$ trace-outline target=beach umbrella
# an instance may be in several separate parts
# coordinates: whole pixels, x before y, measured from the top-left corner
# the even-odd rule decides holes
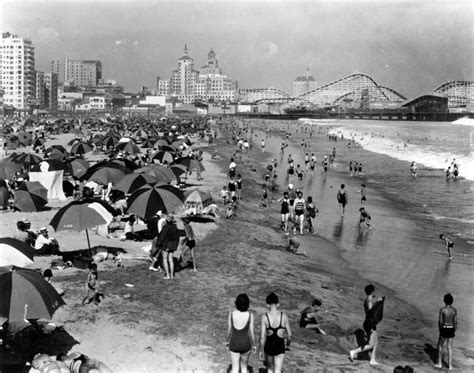
[[[130,154],[139,154],[141,151],[139,147],[134,143],[131,141],[127,142],[123,142],[119,143],[116,147],[116,150],[123,152],[126,152]]]
[[[126,158],[122,159],[115,158],[110,161],[111,163],[119,165],[126,168],[131,171],[133,171],[139,167],[134,163],[134,162],[129,159]]]
[[[188,171],[197,171],[201,172],[205,170],[205,169],[201,162],[196,159],[188,157],[184,157],[178,159],[174,161],[174,164],[178,164],[182,165],[186,167]]]
[[[148,133],[142,129],[137,129],[132,135],[133,138],[138,139],[147,139],[148,137]]]
[[[72,154],[76,155],[81,154],[85,154],[93,151],[93,149],[91,145],[85,142],[76,142],[76,143],[72,145],[70,152]]]
[[[70,146],[77,142],[81,142],[83,140],[80,138],[75,138],[71,140],[66,144],[69,146]]]
[[[81,178],[83,180],[94,181],[101,184],[107,184],[110,182],[115,184],[127,174],[131,173],[131,170],[120,165],[115,163],[109,162],[97,164],[89,168]]]
[[[68,197],[73,196],[74,192],[74,185],[71,181],[67,180],[63,180],[62,185],[65,196]]]
[[[177,179],[174,174],[171,170],[170,168],[160,165],[155,165],[142,167],[135,170],[134,169],[134,173],[143,173],[147,174],[152,175],[158,178],[159,181],[165,183],[169,183],[173,181],[176,181]]]
[[[113,215],[100,203],[85,200],[83,201],[74,201],[61,208],[53,217],[49,225],[56,231],[67,230],[81,231],[85,230],[87,239],[90,256],[92,257],[90,245],[90,241],[87,229],[95,227],[99,225],[109,224],[112,219]]]
[[[169,169],[173,172],[177,179],[181,178],[183,174],[184,175],[188,173],[187,169],[184,165],[178,164],[174,164],[170,165]]]
[[[48,201],[40,196],[29,192],[24,190],[16,190],[14,193],[14,201],[13,206],[17,209],[23,212],[37,212],[42,210]]]
[[[144,219],[148,219],[155,215],[157,211],[161,210],[170,212],[182,207],[184,202],[184,196],[181,190],[169,185],[156,185],[154,186],[146,185],[134,191],[127,201],[128,206],[127,213],[132,213]]]
[[[119,139],[117,137],[109,135],[110,136],[104,136],[102,140],[100,142],[101,145],[108,147],[115,147],[117,144]]]
[[[70,155],[68,152],[64,153],[56,149],[54,149],[49,153],[48,154],[48,158],[54,160],[58,160],[62,162],[64,162],[68,160]]]
[[[16,135],[19,141],[20,142],[26,145],[31,145],[33,137],[33,134],[30,132],[18,132]]]
[[[167,151],[171,153],[175,153],[179,150],[175,147],[170,145],[160,145],[159,147],[158,145],[158,150],[161,151]]]
[[[10,195],[10,194],[4,180],[2,179],[0,179],[3,183],[0,186],[0,209],[3,210],[7,208]]]
[[[153,184],[159,181],[157,177],[147,174],[140,174],[135,173],[129,174],[124,176],[114,187],[114,189],[119,190],[127,194],[131,193],[137,189],[147,184]]]
[[[210,193],[207,192],[202,190],[196,189],[195,189],[185,193],[185,204],[188,203],[202,204],[204,208],[208,205],[213,203],[213,199]]]
[[[0,267],[0,298],[0,316],[7,318],[9,322],[22,321],[25,319],[51,319],[55,311],[65,303],[61,297],[50,283],[47,282],[37,270],[15,267]]]
[[[12,159],[12,162],[23,165],[28,166],[36,164],[41,162],[43,159],[37,155],[29,153],[22,153]]]
[[[162,163],[164,163],[164,161],[167,161],[168,165],[172,163],[174,159],[173,154],[168,151],[158,151],[152,155],[152,159],[155,159]]]
[[[69,134],[73,134],[79,136],[83,136],[84,134],[82,130],[78,128],[73,128],[68,131]]]
[[[142,142],[141,145],[142,148],[153,148],[154,145],[152,141],[148,140],[146,140]]]
[[[44,138],[36,137],[33,142],[32,146],[33,148],[37,147],[41,147],[46,141]]]
[[[19,164],[15,163],[8,159],[3,159],[5,160],[0,161],[0,178],[5,179],[10,179],[14,177],[16,172],[20,170],[22,166]]]
[[[13,265],[19,267],[24,267],[33,264],[34,260],[34,249],[29,245],[22,241],[9,237],[0,238],[0,267],[10,266]]]
[[[54,159],[47,159],[31,167],[30,171],[33,172],[45,172],[63,170],[65,169],[65,165],[62,161]]]
[[[89,169],[90,165],[85,159],[81,158],[76,158],[65,162],[65,170],[64,175],[67,176],[72,176],[78,178],[82,177],[86,172]]]
[[[17,190],[27,191],[28,192],[32,194],[34,194],[44,199],[45,200],[47,200],[48,190],[48,189],[43,186],[40,182],[36,181],[25,181],[19,186]]]
[[[161,147],[164,146],[168,146],[171,144],[168,141],[163,138],[162,138],[158,140],[157,140],[155,144],[155,146]]]

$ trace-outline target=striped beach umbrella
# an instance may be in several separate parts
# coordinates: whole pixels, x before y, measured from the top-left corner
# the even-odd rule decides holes
[[[157,177],[147,174],[140,174],[135,173],[129,174],[124,176],[114,187],[114,189],[119,190],[127,194],[131,193],[143,186],[147,184],[154,184],[159,181]]]
[[[146,185],[138,189],[128,198],[127,203],[128,204],[127,213],[132,213],[144,219],[148,219],[155,215],[159,210],[171,212],[179,208],[183,207],[184,201],[184,196],[182,191],[170,185],[154,185],[156,186]]]
[[[19,267],[24,267],[33,264],[34,258],[34,249],[29,245],[22,241],[9,237],[0,238],[0,267],[9,266],[13,265]]]

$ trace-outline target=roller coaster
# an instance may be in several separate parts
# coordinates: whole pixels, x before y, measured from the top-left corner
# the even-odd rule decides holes
[[[297,97],[299,99],[304,99],[310,101],[313,105],[320,106],[324,106],[341,104],[345,101],[373,102],[373,101],[389,103],[401,103],[406,101],[406,97],[391,89],[377,84],[374,79],[365,74],[358,73],[354,73],[312,90]]]
[[[470,103],[474,103],[474,81],[466,81],[456,80],[447,82],[435,88],[434,92],[449,98],[448,99],[448,108],[457,108],[464,107]]]

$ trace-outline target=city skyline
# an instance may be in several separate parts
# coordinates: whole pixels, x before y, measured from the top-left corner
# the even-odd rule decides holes
[[[203,3],[191,2],[177,3],[95,3],[92,10],[90,4],[78,2],[71,3],[39,2],[26,4],[2,3],[1,8],[3,30],[32,40],[35,47],[37,70],[49,72],[51,59],[66,58],[102,60],[104,78],[114,78],[129,91],[136,91],[142,86],[153,88],[157,77],[169,78],[178,58],[182,56],[183,45],[187,44],[190,54],[198,67],[204,63],[209,49],[215,49],[220,64],[228,74],[238,81],[241,88],[265,88],[273,86],[291,93],[293,80],[300,75],[304,75],[307,67],[320,85],[357,71],[370,75],[379,83],[392,88],[409,97],[432,91],[436,86],[452,79],[473,80],[472,61],[472,6],[471,2],[397,3],[379,3],[371,1],[366,3],[350,2],[323,3]]]

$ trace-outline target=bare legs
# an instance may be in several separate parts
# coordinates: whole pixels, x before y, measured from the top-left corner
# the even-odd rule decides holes
[[[452,360],[453,338],[445,338],[441,336],[439,338],[437,349],[438,347],[438,363],[434,366],[437,368],[442,368],[442,361],[443,348],[445,340],[447,340],[448,361],[448,368],[453,370],[452,361]]]
[[[265,355],[267,363],[267,372],[270,373],[281,373],[284,359],[284,354],[278,354],[280,355],[273,356]]]
[[[231,373],[247,373],[248,371],[247,366],[250,353],[250,350],[246,353],[239,353],[233,352],[231,351],[232,368]]]
[[[191,248],[190,251],[191,256],[193,265],[193,270],[191,271],[196,272],[197,272],[195,260],[194,248]]]
[[[369,365],[379,365],[376,361],[377,336],[377,332],[376,331],[372,331],[367,345],[365,345],[362,349],[361,347],[357,347],[356,349],[350,351],[350,359],[353,360],[357,355],[357,354],[362,352],[369,351],[370,359]]]
[[[174,276],[174,270],[173,253],[167,251],[163,251],[163,264],[165,271],[166,276],[165,279],[172,279]]]

